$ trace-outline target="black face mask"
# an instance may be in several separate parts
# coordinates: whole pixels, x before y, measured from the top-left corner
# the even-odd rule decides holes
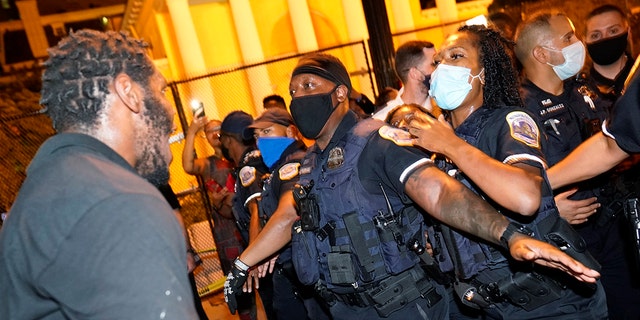
[[[232,163],[235,163],[230,154],[230,153],[229,149],[224,146],[225,145],[221,144],[220,148],[222,152],[223,158]]]
[[[595,63],[601,65],[610,65],[619,59],[624,53],[626,49],[628,41],[628,32],[623,33],[623,34],[586,45],[588,51],[590,56]]]
[[[423,84],[426,88],[428,93],[429,89],[430,91],[430,86],[431,74],[427,75],[425,75],[425,77],[423,81]]]
[[[309,95],[292,99],[290,106],[290,109],[292,117],[301,134],[306,138],[311,139],[316,139],[329,118],[336,108],[339,103],[334,106],[332,102],[332,95],[338,87],[337,85],[332,91],[324,94]]]

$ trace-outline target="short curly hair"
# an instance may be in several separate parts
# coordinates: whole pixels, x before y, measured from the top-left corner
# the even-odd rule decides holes
[[[134,81],[147,88],[151,77],[155,71],[153,64],[147,54],[148,44],[144,41],[133,38],[122,32],[109,31],[105,32],[85,29],[72,33],[54,47],[49,49],[49,59],[44,63],[45,69],[42,77],[41,102],[52,121],[54,129],[58,132],[72,130],[90,130],[94,127],[99,116],[103,111],[108,102],[109,90],[110,85],[117,75],[124,73],[131,77]]]
[[[499,31],[479,25],[466,25],[459,28],[458,31],[470,33],[476,36],[476,44],[478,48],[481,65],[484,67],[485,81],[483,96],[483,103],[486,108],[499,108],[503,106],[521,106],[523,105],[519,92],[519,86],[518,75],[515,66],[513,56],[513,42],[503,37]]]

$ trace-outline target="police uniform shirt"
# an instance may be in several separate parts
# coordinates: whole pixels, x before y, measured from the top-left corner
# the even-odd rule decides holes
[[[607,121],[603,127],[603,132],[607,135],[615,139],[618,146],[628,153],[640,153],[640,76],[636,75],[627,88],[623,96],[618,100],[613,109],[610,121]]]
[[[296,141],[287,147],[278,161],[273,165],[274,169],[269,176],[264,182],[264,189],[260,203],[260,215],[265,215],[266,220],[271,217],[277,207],[280,198],[285,192],[293,190],[294,186],[299,180],[299,170],[301,161],[306,153],[306,146],[300,141]],[[280,263],[291,260],[291,253],[290,246],[287,246],[281,250],[277,261]]]
[[[621,94],[626,79],[633,67],[635,59],[625,52],[627,59],[625,64],[623,68],[614,79],[610,79],[600,74],[592,65],[589,71],[590,77],[592,78],[600,93],[603,97],[613,103]]]
[[[595,89],[574,79],[564,81],[564,92],[557,96],[544,91],[525,78],[521,87],[521,92],[525,108],[536,117],[541,129],[548,141],[548,147],[545,151],[546,159],[549,166],[556,164],[573,150],[583,141],[594,133],[598,131],[602,120],[606,119],[608,103],[599,97]]]
[[[516,108],[504,107],[506,109],[495,110],[496,114],[488,120],[483,130],[476,147],[491,157],[504,163],[512,165],[516,163],[522,163],[542,169],[546,167],[545,159],[542,149],[544,141],[540,138],[540,131],[537,124],[532,116],[528,113],[522,110]],[[474,113],[465,121],[469,121],[476,114]]]
[[[408,143],[407,139],[385,136],[381,136],[380,131],[372,135],[360,156],[358,162],[358,173],[362,184],[366,190],[374,194],[381,194],[380,183],[385,187],[392,187],[398,195],[404,196],[404,185],[408,177],[417,169],[426,165],[433,165],[433,162],[426,157],[425,153],[415,148],[411,148],[400,145]],[[343,119],[325,150],[321,152],[315,145],[312,151],[318,153],[316,165],[331,166],[328,162],[332,152],[341,140],[357,123],[357,116],[351,110]],[[365,121],[379,121],[370,119]],[[403,130],[395,129],[399,132]],[[391,128],[387,126],[382,128]]]
[[[268,197],[276,197],[276,203],[285,192],[292,190],[294,186],[299,180],[299,169],[301,161],[306,152],[306,146],[300,141],[296,141],[285,149],[281,157],[274,165],[274,169],[269,177],[265,182],[264,186],[264,190],[269,192]],[[274,212],[266,212],[267,216],[270,217]],[[263,198],[267,196],[263,191]]]
[[[250,147],[243,155],[236,171],[236,175],[235,194],[233,200],[233,212],[245,241],[248,241],[248,235],[250,215],[247,205],[250,201],[259,197],[262,191],[262,178],[268,171],[263,161],[259,150]]]

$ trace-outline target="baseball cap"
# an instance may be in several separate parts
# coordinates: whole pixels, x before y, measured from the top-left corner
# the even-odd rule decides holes
[[[247,112],[237,110],[230,113],[224,118],[221,124],[221,131],[228,133],[236,134],[240,135],[243,139],[247,140],[251,139],[252,135],[247,136],[245,132],[247,127],[253,123],[253,118]]]
[[[289,112],[284,109],[280,108],[270,108],[265,111],[257,118],[253,122],[253,124],[249,125],[248,128],[255,129],[263,129],[272,126],[273,124],[277,124],[285,126],[293,125],[293,120]]]

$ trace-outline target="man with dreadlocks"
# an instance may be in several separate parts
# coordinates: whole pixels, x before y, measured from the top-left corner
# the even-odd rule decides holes
[[[167,138],[174,129],[172,107],[165,97],[166,82],[146,53],[147,44],[121,33],[81,30],[70,35],[49,51],[50,56],[44,71],[41,102],[58,133],[43,144],[29,166],[25,180],[0,235],[0,319],[197,319],[187,274],[185,238],[181,227],[167,202],[153,184],[166,183],[171,155]]]
[[[417,114],[410,123],[410,132],[417,137],[414,144],[446,156],[449,161],[440,167],[486,199],[519,228],[540,239],[561,247],[566,243],[584,248],[584,240],[559,216],[545,172],[546,166],[542,149],[545,145],[536,121],[522,107],[508,41],[496,30],[475,25],[462,27],[447,39],[435,57],[437,67],[433,75],[430,93],[445,114],[437,119]],[[465,305],[481,309],[492,319],[538,319],[542,317],[557,319],[606,319],[607,311],[603,290],[599,283],[591,290],[576,286],[572,280],[547,268],[524,265],[511,259],[503,249],[443,226],[441,236],[448,247],[452,263],[438,257],[445,272],[454,269],[458,283],[454,286],[457,295]],[[568,254],[592,268],[597,268],[599,264],[586,252],[574,252],[567,250]]]

